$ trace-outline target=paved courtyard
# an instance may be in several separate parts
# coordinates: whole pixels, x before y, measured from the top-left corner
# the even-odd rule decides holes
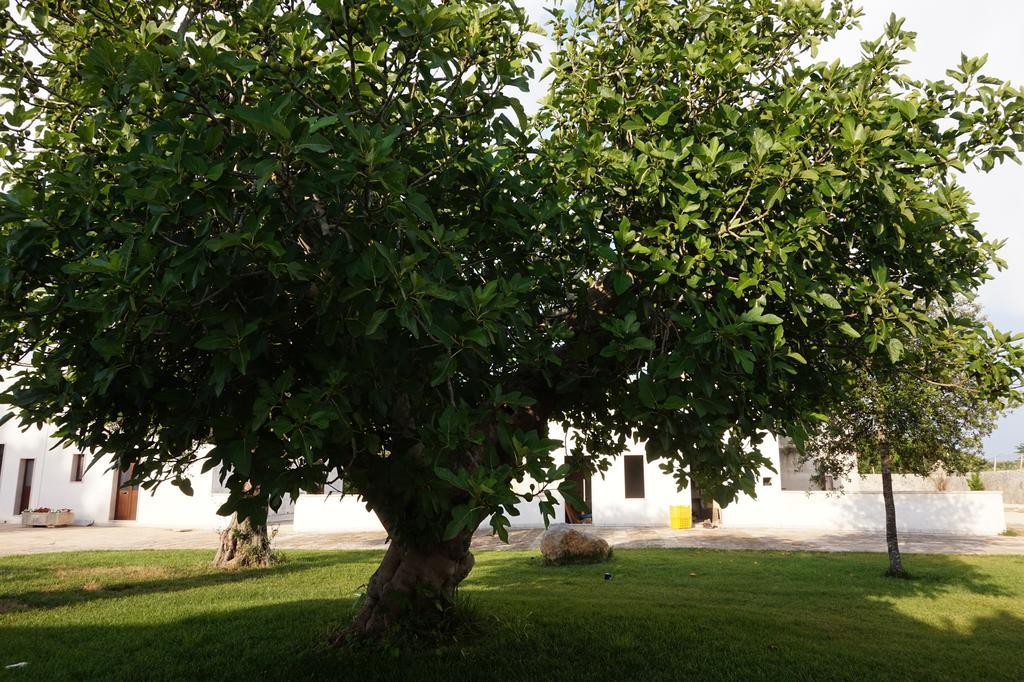
[[[587,526],[586,530],[600,534],[615,548],[688,548],[878,552],[885,552],[884,534],[878,533],[801,530],[778,530],[725,528],[676,530],[665,528],[620,528]],[[48,529],[0,526],[0,555],[92,550],[114,550],[216,548],[217,532],[207,529],[165,529],[123,526],[72,527]],[[1024,555],[1024,533],[1018,536],[972,537],[903,533],[900,538],[901,550],[910,553],[952,554],[1005,554]],[[384,549],[386,537],[383,532],[350,533],[296,532],[289,524],[278,526],[274,545],[281,549]],[[485,531],[478,532],[474,540],[475,549],[538,549],[542,529],[511,530],[509,545]]]
[[[1024,505],[1006,505],[1005,508],[1006,523],[1008,528],[1024,532]]]

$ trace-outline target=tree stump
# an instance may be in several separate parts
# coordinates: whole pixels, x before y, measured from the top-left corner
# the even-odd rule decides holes
[[[220,534],[220,546],[213,562],[216,567],[232,569],[236,568],[265,567],[274,563],[276,559],[271,549],[271,539],[266,524],[259,524],[248,518],[239,522],[237,514],[233,514],[230,523]]]

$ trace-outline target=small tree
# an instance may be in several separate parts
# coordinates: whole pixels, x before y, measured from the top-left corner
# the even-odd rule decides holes
[[[981,465],[982,438],[990,432],[1009,402],[1019,400],[1018,389],[1024,358],[1020,348],[1006,335],[985,330],[975,307],[961,305],[934,312],[941,324],[925,336],[890,341],[889,359],[875,359],[859,367],[842,401],[829,406],[827,419],[807,442],[805,457],[813,459],[819,475],[827,474],[837,478],[849,476],[855,464],[862,471],[877,467],[881,470],[890,576],[905,576],[898,540],[892,478],[893,472],[927,476],[939,471],[948,474],[963,474]]]
[[[973,471],[967,481],[968,488],[972,491],[982,491],[986,489],[978,471]]]

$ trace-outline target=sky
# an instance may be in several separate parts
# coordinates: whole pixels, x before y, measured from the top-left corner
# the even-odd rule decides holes
[[[943,79],[946,69],[959,64],[961,51],[971,57],[987,54],[989,58],[984,73],[1024,85],[1024,0],[860,0],[859,4],[864,10],[860,30],[844,34],[820,50],[818,59],[851,61],[859,57],[860,41],[879,36],[891,12],[906,18],[904,28],[917,33],[916,51],[908,54],[905,70],[912,78]],[[1024,167],[1011,164],[998,167],[989,174],[969,170],[962,180],[974,196],[982,230],[991,238],[1007,240],[1000,254],[1008,264],[1007,270],[992,273],[995,278],[984,285],[980,293],[980,303],[989,320],[1003,331],[1024,331],[1024,202]],[[996,429],[985,441],[985,456],[1000,459],[1017,459],[1013,449],[1024,440],[1024,409],[1019,409],[1002,417]],[[554,4],[553,0],[521,0],[520,4],[527,9],[536,23],[545,23],[548,17],[544,9]],[[536,101],[544,94],[544,84],[536,79],[524,105],[530,111],[536,110]],[[538,38],[546,58],[552,46],[550,40]]]

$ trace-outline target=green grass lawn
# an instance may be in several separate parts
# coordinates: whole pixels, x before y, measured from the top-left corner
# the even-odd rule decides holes
[[[321,645],[331,628],[349,619],[357,593],[381,557],[377,552],[287,552],[286,561],[273,569],[224,573],[208,567],[211,551],[94,552],[0,558],[0,679],[284,679],[288,678],[419,679],[801,679],[1020,679],[1024,674],[1024,557],[905,557],[916,580],[885,580],[883,555],[685,550],[620,550],[611,562],[600,566],[542,567],[533,552],[483,552],[462,591],[485,632],[455,645],[421,651],[349,652],[329,649]],[[26,668],[5,671],[1,666],[27,660]]]

